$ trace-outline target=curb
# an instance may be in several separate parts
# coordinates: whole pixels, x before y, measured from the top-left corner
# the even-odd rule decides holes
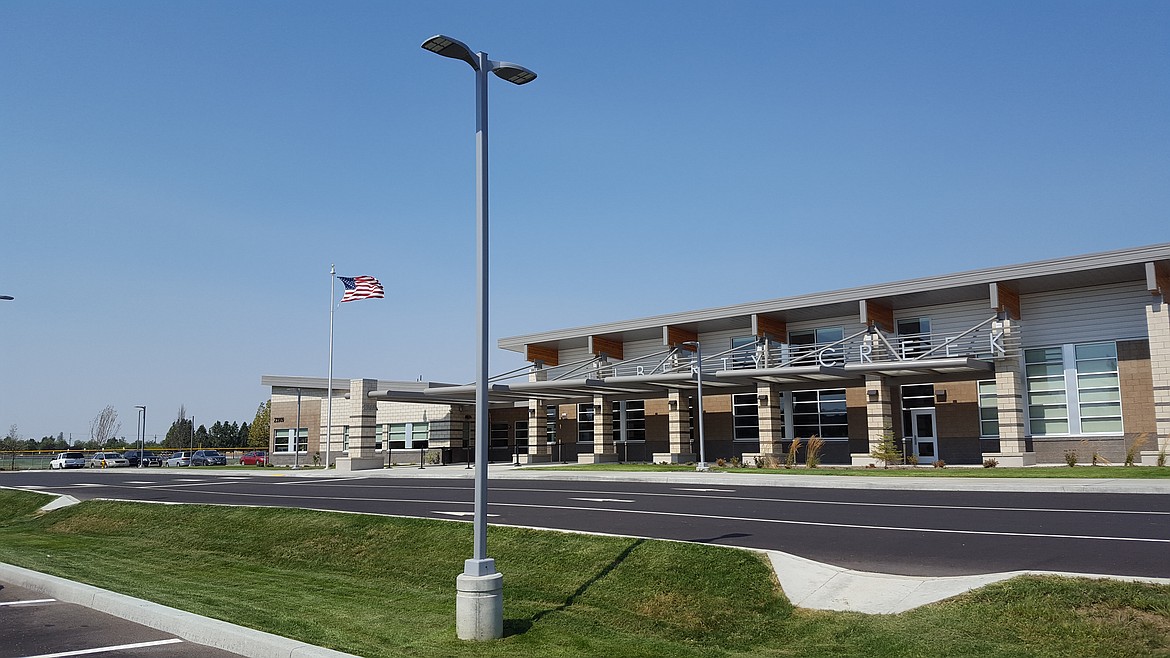
[[[324,648],[272,634],[213,619],[84,584],[0,562],[0,579],[21,587],[42,592],[61,601],[94,609],[142,625],[176,635],[191,642],[254,658],[360,658],[354,655]]]

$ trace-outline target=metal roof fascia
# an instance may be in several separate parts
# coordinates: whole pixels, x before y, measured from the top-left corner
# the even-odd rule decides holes
[[[972,285],[1014,280],[1117,266],[1170,258],[1170,243],[1045,260],[872,285],[678,313],[502,338],[497,342],[500,348],[512,351],[522,351],[527,344],[579,338],[583,335],[615,333],[651,328],[662,325],[701,322],[739,316],[826,305]]]

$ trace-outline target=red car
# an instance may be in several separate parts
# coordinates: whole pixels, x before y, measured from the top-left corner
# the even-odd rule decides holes
[[[245,453],[239,460],[240,465],[248,465],[265,466],[268,462],[268,453],[265,451],[252,451]]]

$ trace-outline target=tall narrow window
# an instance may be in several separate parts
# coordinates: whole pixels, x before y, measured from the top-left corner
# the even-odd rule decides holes
[[[522,421],[516,421],[514,428],[515,443],[519,446],[527,446],[529,443],[529,423],[526,419]]]
[[[582,403],[578,405],[577,423],[578,429],[578,435],[577,439],[578,443],[592,443],[594,440],[594,406],[590,403]]]
[[[1066,434],[1070,432],[1063,354],[1062,347],[1025,349],[1025,361],[1028,396],[1028,410],[1030,430],[1033,435]]]
[[[1122,433],[1122,416],[1120,387],[1116,343],[1110,342],[1075,345],[1077,388],[1081,433]]]
[[[998,417],[998,394],[995,380],[978,381],[978,405],[980,417],[980,436],[986,438],[994,438],[999,436]]]
[[[489,428],[490,440],[490,446],[494,448],[507,448],[509,445],[509,425],[506,421],[502,423],[491,423]]]
[[[733,440],[738,441],[753,441],[759,439],[759,410],[757,394],[753,393],[743,393],[732,395],[733,427]]]
[[[627,401],[613,401],[612,406],[612,428],[615,441],[645,441],[645,417],[644,400],[629,400]]]
[[[551,443],[555,443],[557,439],[558,409],[558,405],[546,405],[545,410],[545,434],[546,442]]]
[[[343,429],[343,440],[342,451],[345,452],[349,450],[350,434],[350,426],[344,424]]]

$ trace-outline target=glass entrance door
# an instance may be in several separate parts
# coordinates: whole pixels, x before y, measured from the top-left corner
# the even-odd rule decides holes
[[[935,409],[915,409],[911,410],[914,445],[919,464],[932,464],[938,459],[937,442],[935,422]]]

